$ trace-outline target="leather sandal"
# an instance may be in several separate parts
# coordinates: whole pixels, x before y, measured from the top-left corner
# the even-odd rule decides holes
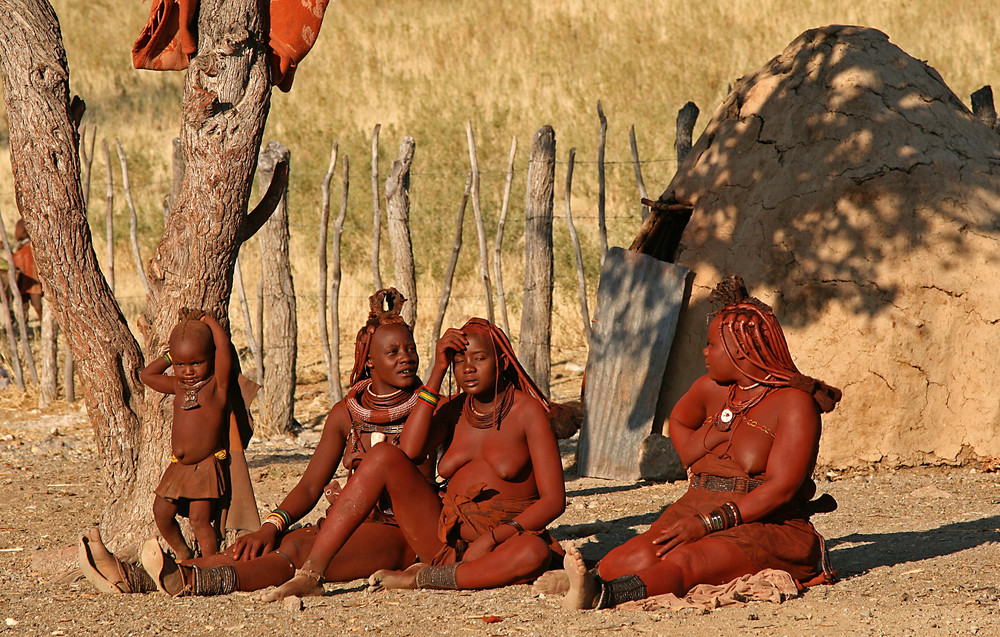
[[[87,579],[102,593],[117,594],[130,593],[134,592],[128,580],[125,565],[106,549],[101,539],[98,528],[94,528],[86,531],[80,539],[78,553],[79,566]]]

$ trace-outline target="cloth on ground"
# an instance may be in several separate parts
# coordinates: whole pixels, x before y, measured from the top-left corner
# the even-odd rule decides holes
[[[787,572],[776,569],[766,569],[757,573],[740,577],[720,586],[704,584],[695,586],[683,599],[669,593],[635,601],[631,601],[618,605],[618,609],[654,611],[652,610],[692,608],[708,610],[733,605],[742,606],[751,601],[763,601],[775,603],[781,603],[788,599],[798,596],[801,592],[794,578]]]

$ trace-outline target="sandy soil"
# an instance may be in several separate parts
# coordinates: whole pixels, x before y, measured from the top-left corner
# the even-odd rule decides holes
[[[529,586],[477,592],[427,592],[393,591],[369,594],[361,581],[327,585],[326,597],[305,599],[300,605],[267,604],[244,592],[223,597],[173,599],[160,594],[117,596],[101,595],[84,580],[56,584],[47,572],[57,550],[74,546],[83,530],[97,523],[102,502],[98,455],[85,413],[68,407],[60,413],[0,412],[0,500],[6,503],[0,523],[0,632],[37,635],[209,633],[251,635],[287,634],[312,635],[380,633],[391,634],[577,635],[594,633],[735,635],[740,634],[850,635],[1000,634],[1000,494],[998,476],[975,467],[923,468],[892,472],[820,473],[821,490],[836,496],[840,509],[813,519],[831,545],[834,564],[844,579],[835,585],[817,587],[783,604],[757,603],[711,611],[564,611],[556,598],[532,598]],[[574,440],[563,442],[569,507],[552,528],[559,540],[578,539],[586,558],[594,559],[650,524],[664,505],[683,493],[683,484],[626,483],[577,477],[573,464]],[[308,428],[298,439],[255,441],[247,452],[261,510],[272,508],[300,476],[320,432]]]

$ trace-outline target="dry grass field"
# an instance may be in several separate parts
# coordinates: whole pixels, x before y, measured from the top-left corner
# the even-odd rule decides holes
[[[564,219],[566,159],[570,148],[578,148],[571,206],[583,245],[590,297],[595,295],[598,275],[597,190],[598,99],[609,119],[607,146],[608,224],[611,245],[628,244],[639,225],[638,194],[629,153],[628,129],[634,124],[647,189],[655,198],[675,171],[674,122],[677,110],[690,99],[702,109],[696,136],[735,79],[761,66],[805,29],[832,23],[860,24],[884,30],[898,46],[933,65],[961,98],[1000,76],[1000,60],[991,44],[1000,30],[1000,16],[991,2],[764,0],[757,2],[612,0],[598,4],[581,0],[510,0],[492,5],[434,0],[331,2],[317,45],[302,64],[290,94],[274,93],[266,139],[279,140],[292,150],[290,197],[293,266],[300,313],[300,371],[308,378],[323,374],[317,328],[316,240],[321,181],[334,139],[351,162],[350,197],[344,239],[343,340],[349,345],[371,287],[371,132],[381,123],[380,167],[383,179],[404,135],[415,137],[417,148],[412,181],[412,223],[419,287],[418,339],[426,350],[469,162],[464,123],[474,125],[482,174],[482,205],[492,246],[512,137],[519,143],[505,244],[504,276],[515,339],[518,333],[523,245],[521,240],[527,154],[534,131],[551,123],[557,136],[556,207],[556,326],[553,359],[579,362],[585,358],[574,263]],[[161,200],[169,185],[170,140],[178,134],[182,74],[132,70],[128,53],[147,16],[148,3],[131,0],[54,0],[68,52],[72,89],[88,102],[84,125],[97,131],[90,213],[99,259],[105,258],[105,166],[100,147],[104,137],[111,143],[115,189],[118,295],[127,316],[134,319],[145,303],[127,245],[128,219],[113,141],[120,138],[128,154],[143,251],[148,258],[162,229]],[[460,272],[446,324],[485,312],[479,284],[475,229],[469,207]],[[7,151],[6,114],[0,114],[0,206],[9,229],[17,215]],[[243,251],[248,290],[256,289],[256,242]],[[386,247],[382,267],[384,280],[393,280]],[[237,341],[241,340],[242,319],[233,321]],[[339,178],[333,192],[334,207],[340,199]]]

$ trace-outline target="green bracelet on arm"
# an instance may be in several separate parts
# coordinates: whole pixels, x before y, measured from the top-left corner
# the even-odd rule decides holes
[[[168,363],[168,364],[172,366],[172,361],[169,354],[169,351],[167,351],[163,353],[163,357]]]

